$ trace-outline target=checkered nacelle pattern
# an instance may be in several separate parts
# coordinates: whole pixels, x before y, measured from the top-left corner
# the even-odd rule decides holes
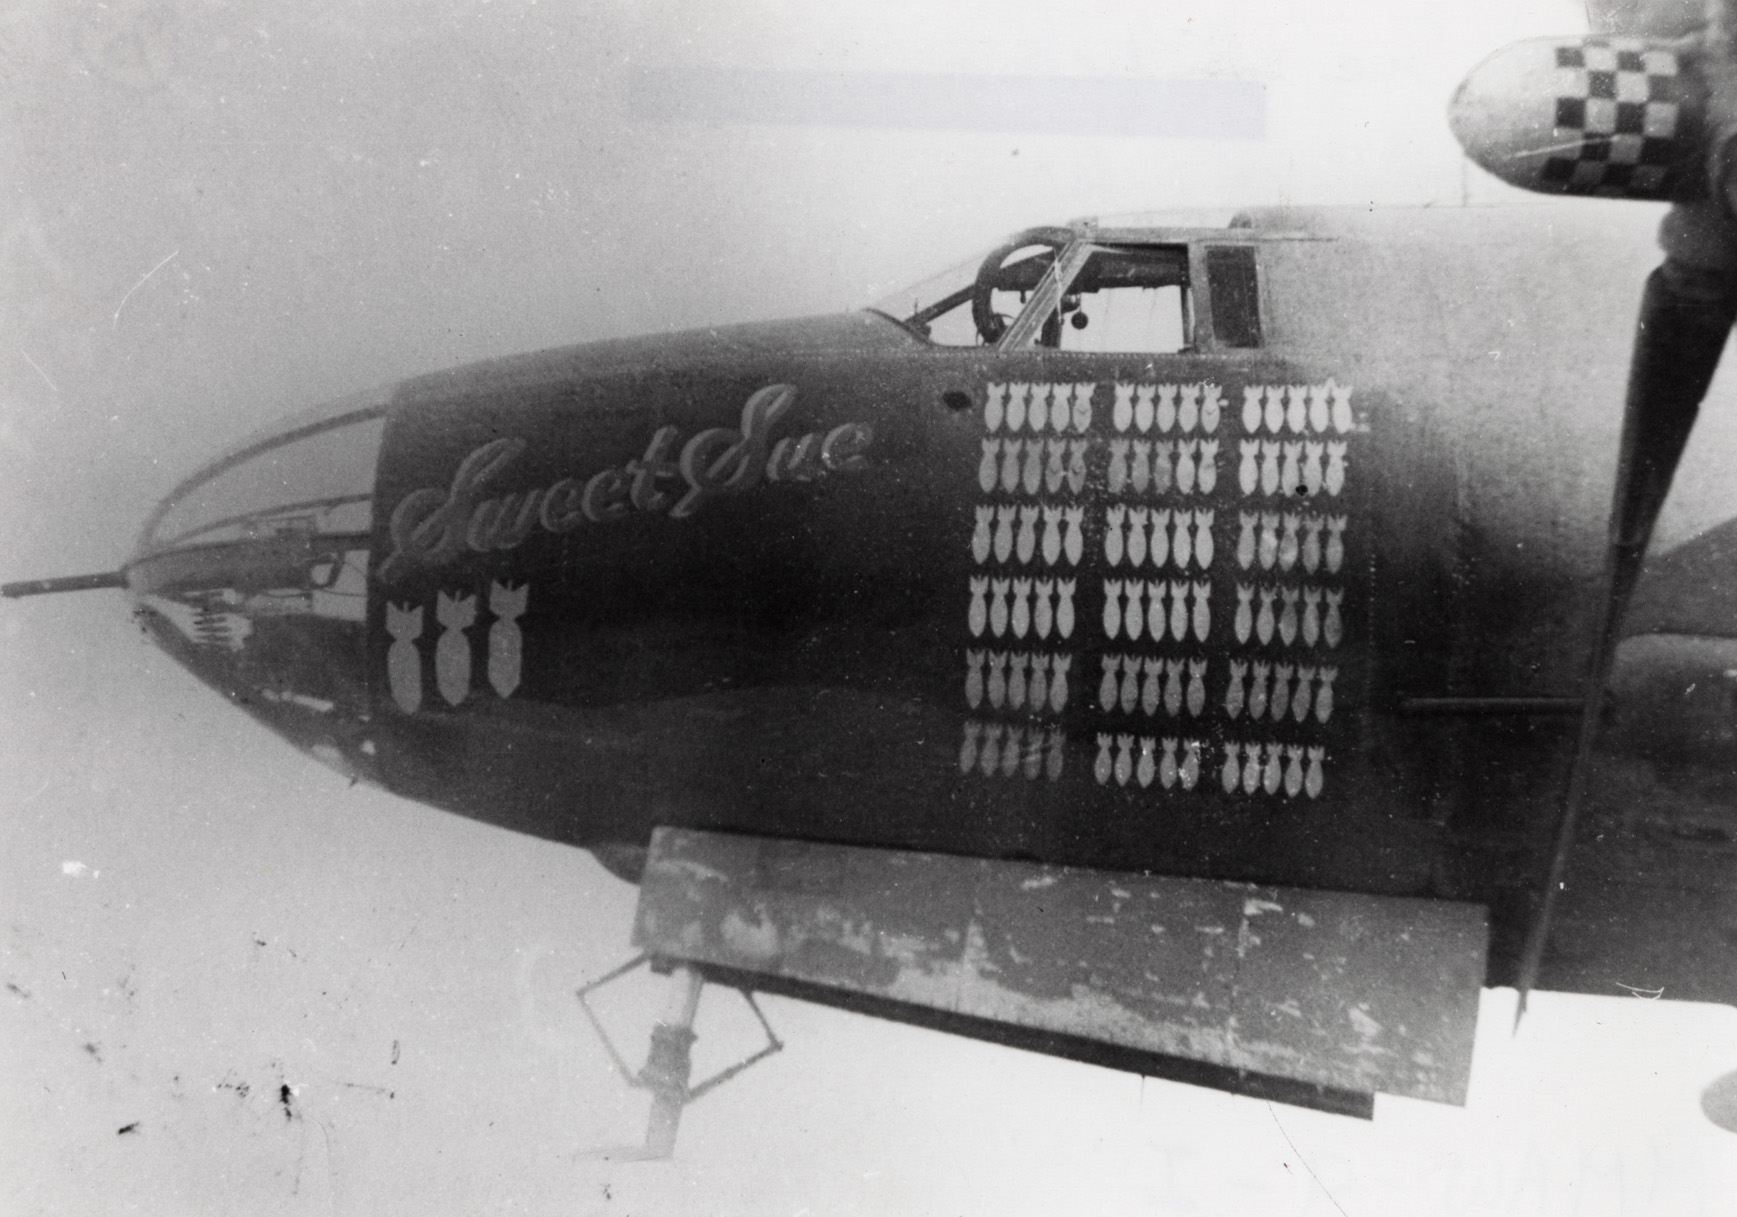
[[[1525,40],[1501,49],[1477,66],[1460,85],[1449,107],[1450,126],[1470,159],[1510,185],[1541,193],[1667,201],[1698,189],[1703,176],[1704,147],[1701,133],[1702,89],[1691,68],[1669,44],[1633,38],[1567,37]]]

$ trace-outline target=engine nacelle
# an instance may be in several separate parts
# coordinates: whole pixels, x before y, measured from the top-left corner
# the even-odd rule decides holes
[[[1449,107],[1449,125],[1470,159],[1508,184],[1540,193],[1670,201],[1700,192],[1704,184],[1703,89],[1691,57],[1680,54],[1680,44],[1642,39],[1606,37],[1551,37],[1520,41],[1501,49],[1475,67],[1457,89]]]

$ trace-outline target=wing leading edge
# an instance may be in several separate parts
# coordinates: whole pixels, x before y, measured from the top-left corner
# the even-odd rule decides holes
[[[654,835],[640,895],[634,942],[657,959],[698,968],[730,983],[793,995],[1061,1056],[1366,1116],[1373,1091],[1459,1104],[1465,1101],[1488,930],[1484,908],[1453,902],[1306,890],[660,828]]]

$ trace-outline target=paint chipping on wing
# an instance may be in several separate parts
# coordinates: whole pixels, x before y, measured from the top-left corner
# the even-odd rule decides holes
[[[665,877],[698,881],[714,881],[725,883],[729,882],[729,876],[724,872],[688,858],[669,857],[668,855],[659,857],[655,864],[659,877]]]
[[[655,855],[643,887],[636,942],[658,953],[766,973],[986,1020],[1348,1089],[1463,1102],[1472,1006],[1429,959],[1397,978],[1429,990],[1453,1025],[1408,1031],[1408,1010],[1360,974],[1372,967],[1385,979],[1389,947],[1407,932],[1441,958],[1472,956],[1483,924],[1471,913],[1376,898],[917,855],[772,843],[750,852],[740,840],[666,830],[664,866]],[[1132,899],[1146,915],[1135,922],[1115,915]]]
[[[732,951],[748,956],[769,959],[774,958],[780,953],[780,941],[777,927],[770,919],[763,916],[758,923],[751,923],[732,910],[721,922],[720,929],[724,943]]]

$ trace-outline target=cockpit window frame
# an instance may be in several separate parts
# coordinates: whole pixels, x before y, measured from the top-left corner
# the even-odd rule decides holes
[[[1025,230],[997,248],[1007,252],[1023,244],[1041,244],[1051,237],[1058,250],[1043,279],[1030,290],[1019,314],[995,342],[972,344],[936,341],[925,323],[970,303],[978,284],[966,285],[928,303],[918,313],[904,314],[881,301],[864,309],[885,318],[934,350],[1005,354],[1042,348],[1043,321],[1067,295],[1066,289],[1089,264],[1091,254],[1100,250],[1111,253],[1163,248],[1177,251],[1186,268],[1182,304],[1185,345],[1172,353],[1177,356],[1250,354],[1271,348],[1275,342],[1262,249],[1281,242],[1318,241],[1333,239],[1302,231],[1255,228],[1233,217],[1227,226],[1101,226],[1091,220]],[[1248,290],[1238,302],[1245,342],[1220,333],[1215,321],[1225,310],[1214,304],[1210,253],[1247,250]],[[1058,267],[1068,274],[1059,287],[1054,281]]]
[[[1075,237],[1058,255],[1019,315],[995,345],[996,352],[1004,354],[1033,349],[1039,344],[1045,325],[1097,254],[1117,255],[1160,249],[1174,254],[1179,260],[1182,273],[1177,285],[1183,288],[1181,306],[1185,345],[1173,354],[1195,354],[1200,352],[1199,311],[1190,300],[1196,277],[1194,253],[1197,242],[1165,238],[1170,235],[1157,231],[1142,239],[1104,240],[1090,233]]]
[[[1028,349],[1035,346],[1050,315],[1058,309],[1066,287],[1076,279],[1086,263],[1099,246],[1093,242],[1080,240],[1076,237],[1056,255],[1050,266],[1031,293],[1026,305],[996,343],[994,349],[1002,355]]]
[[[1187,268],[1184,296],[1185,321],[1189,329],[1189,343],[1175,355],[1226,354],[1250,355],[1267,348],[1272,343],[1265,278],[1260,269],[1262,246],[1279,240],[1317,239],[1304,234],[1231,228],[1157,228],[1101,229],[1085,225],[1075,229],[1074,239],[1058,254],[1045,280],[1033,291],[1023,310],[991,349],[1001,355],[1036,350],[1044,320],[1057,306],[1074,280],[1086,267],[1092,254],[1100,250],[1111,252],[1165,247],[1184,253]],[[1221,340],[1214,325],[1214,311],[1207,262],[1208,250],[1245,246],[1252,249],[1254,293],[1250,303],[1254,311],[1256,345],[1230,345]]]

